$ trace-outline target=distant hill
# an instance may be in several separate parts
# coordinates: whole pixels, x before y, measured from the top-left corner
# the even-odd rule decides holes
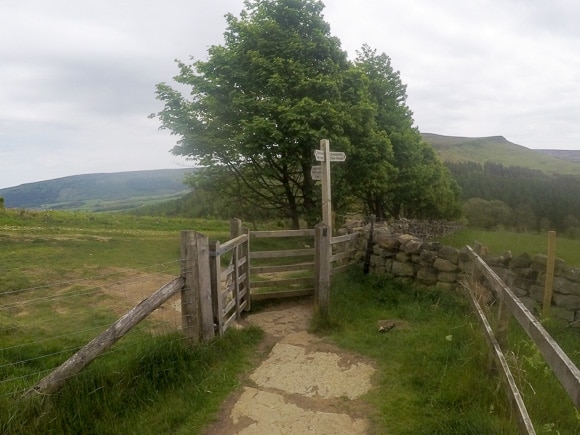
[[[542,149],[536,149],[535,151],[555,157],[563,160],[575,162],[580,162],[580,150],[564,150]]]
[[[423,139],[434,148],[443,162],[457,163],[470,161],[482,164],[486,162],[500,163],[504,166],[518,166],[541,171],[547,174],[572,175],[580,175],[580,151],[533,150],[510,142],[502,136],[482,137],[460,137],[446,136],[429,133],[422,133]]]
[[[24,184],[10,188],[0,189],[0,196],[4,197],[6,208],[53,209],[71,209],[93,211],[107,211],[132,209],[145,205],[180,197],[190,190],[183,182],[186,173],[191,173],[194,169],[167,169],[165,170],[155,170],[78,175],[38,182]]]

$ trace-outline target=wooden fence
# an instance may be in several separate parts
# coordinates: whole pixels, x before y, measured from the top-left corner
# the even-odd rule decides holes
[[[250,265],[251,280],[250,287],[252,292],[251,299],[256,300],[272,299],[314,295],[314,257],[315,249],[314,230],[308,229],[306,230],[267,231],[250,231]],[[295,245],[292,249],[262,250],[255,248],[256,242],[261,241],[281,242],[284,246]],[[287,242],[294,239],[295,243]]]
[[[505,344],[510,316],[514,317],[533,341],[577,408],[580,408],[580,371],[540,323],[511,290],[479,256],[469,245],[466,250],[473,263],[471,282],[463,284],[467,291],[476,314],[482,326],[489,345],[491,355],[507,387],[508,396],[516,412],[521,433],[530,434],[536,434],[522,398],[503,353],[502,348]],[[481,278],[494,292],[499,302],[499,307],[494,331],[481,305],[475,290]]]
[[[206,236],[195,231],[182,231],[180,248],[181,262],[181,276],[162,287],[129,311],[108,328],[34,386],[27,393],[49,394],[58,390],[68,379],[77,374],[103,353],[109,349],[135,326],[172,297],[179,293],[181,297],[182,331],[186,340],[192,345],[209,341],[217,335],[221,336],[243,312],[250,309],[251,298],[261,299],[313,295],[316,291],[315,305],[324,315],[328,313],[330,275],[347,267],[355,252],[352,245],[357,234],[332,238],[326,225],[320,223],[315,230],[242,232],[241,221],[234,219],[231,224],[231,239],[222,244],[218,241],[210,241]],[[298,237],[301,244],[304,237],[313,237],[313,247],[303,245],[298,249],[250,252],[250,238],[258,239]],[[250,267],[250,259],[264,259],[268,264]],[[284,275],[293,272],[306,273],[307,277],[289,278]],[[283,291],[263,292],[265,288],[281,288],[287,288]],[[250,274],[256,278],[262,273],[262,279],[250,281]],[[290,257],[299,260],[287,262]],[[260,289],[253,294],[250,289]],[[286,264],[278,264],[281,258]]]

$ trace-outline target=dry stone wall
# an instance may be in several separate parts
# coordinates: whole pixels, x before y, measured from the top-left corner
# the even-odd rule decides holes
[[[341,234],[357,232],[362,236],[358,238],[356,259],[361,265],[368,261],[369,272],[381,275],[397,280],[421,286],[448,289],[454,289],[460,279],[471,273],[472,265],[465,250],[460,250],[432,241],[425,241],[416,235],[400,232],[401,225],[375,224],[370,245],[368,245],[370,229],[370,225],[358,222],[349,224],[340,230]],[[545,285],[547,259],[545,255],[537,255],[533,257],[526,253],[514,258],[509,251],[498,256],[488,255],[481,256],[485,261],[525,304],[532,311],[537,313],[541,310]],[[551,311],[553,316],[566,321],[572,326],[580,327],[580,270],[568,268],[562,260],[557,260]]]
[[[546,279],[547,257],[541,253],[531,257],[527,252],[517,257],[512,257],[510,251],[498,256],[486,255],[482,257],[530,310],[540,312],[543,302]],[[580,270],[568,267],[563,260],[557,258],[556,262],[551,310],[551,316],[567,321],[572,326],[580,327]]]

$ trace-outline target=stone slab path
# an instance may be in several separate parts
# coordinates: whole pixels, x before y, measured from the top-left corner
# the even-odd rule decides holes
[[[359,398],[371,389],[371,382],[375,369],[371,362],[341,349],[324,339],[307,332],[312,310],[312,303],[308,300],[278,305],[248,316],[245,322],[261,327],[266,333],[267,358],[242,382],[242,388],[224,404],[219,419],[206,430],[207,435],[228,435],[232,434],[255,435],[298,434],[366,434],[369,429],[368,416],[370,412],[369,406]]]

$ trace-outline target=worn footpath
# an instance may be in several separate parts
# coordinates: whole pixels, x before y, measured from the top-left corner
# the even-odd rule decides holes
[[[207,435],[249,434],[256,435],[263,434],[364,434],[369,430],[368,416],[370,412],[369,406],[359,398],[370,390],[372,377],[375,371],[372,363],[339,348],[323,338],[310,334],[307,330],[312,310],[311,302],[307,300],[279,305],[248,316],[245,322],[264,328],[269,353],[259,366],[242,382],[242,387],[224,405],[218,420],[206,430]]]

